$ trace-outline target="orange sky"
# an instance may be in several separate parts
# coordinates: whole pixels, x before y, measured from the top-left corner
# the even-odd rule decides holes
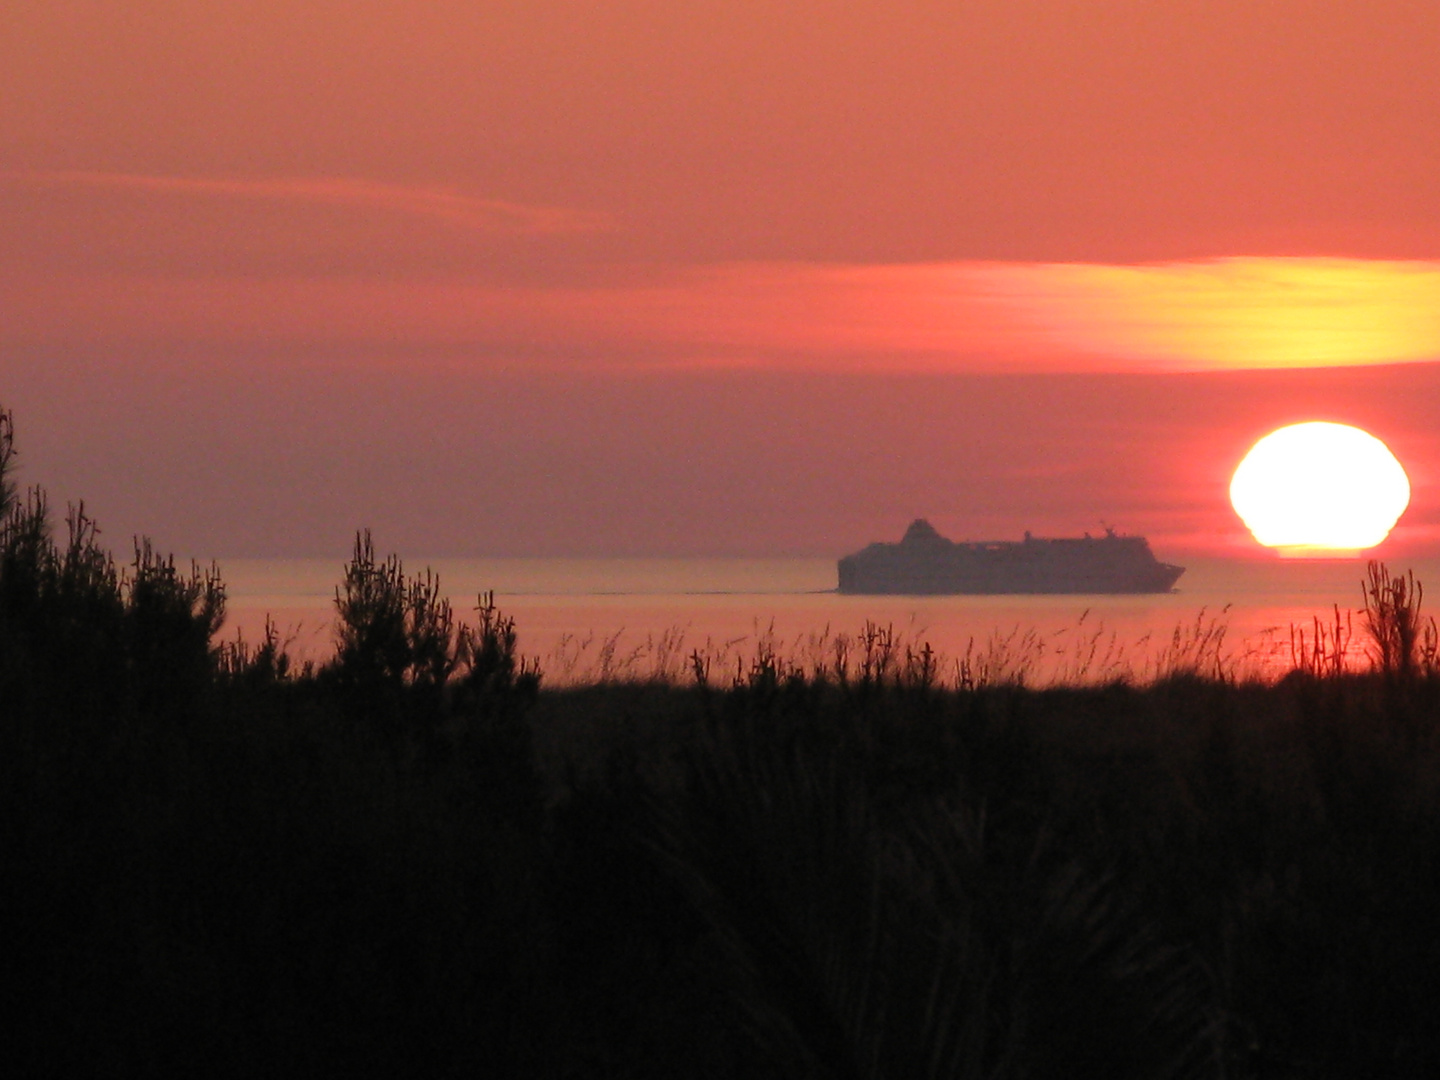
[[[1410,468],[1416,495],[1397,542],[1440,543],[1440,450],[1432,441],[1440,368],[1440,4],[1424,2],[1145,2],[993,0],[956,4],[661,2],[389,3],[55,0],[9,12],[0,45],[0,401],[18,410],[27,478],[88,499],[117,535],[143,530],[196,555],[340,551],[354,526],[370,524],[413,553],[840,551],[927,513],[959,536],[1094,528],[1101,518],[1186,549],[1246,550],[1221,477],[1253,439],[1281,422],[1321,417],[1370,426]],[[387,424],[424,480],[373,463]]]

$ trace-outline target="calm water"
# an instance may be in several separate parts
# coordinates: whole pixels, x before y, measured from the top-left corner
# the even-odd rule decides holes
[[[855,634],[867,620],[892,627],[909,642],[927,641],[950,662],[968,651],[1016,659],[1027,655],[1037,678],[1103,674],[1120,666],[1142,673],[1161,663],[1177,637],[1191,642],[1199,626],[1224,631],[1224,653],[1263,670],[1288,662],[1292,625],[1310,631],[1315,614],[1333,620],[1332,605],[1353,613],[1358,638],[1363,560],[1236,561],[1179,558],[1188,567],[1176,593],[1156,596],[1018,597],[857,597],[836,595],[833,559],[440,559],[430,561],[461,618],[469,617],[481,589],[494,589],[500,609],[516,618],[522,652],[538,657],[551,683],[610,674],[676,672],[692,648],[709,652],[718,668],[748,661],[761,638],[770,635],[780,652],[798,659],[822,652],[837,633]],[[253,642],[269,614],[301,657],[319,659],[329,655],[334,592],[342,566],[333,560],[229,560],[221,565],[231,596],[225,636],[240,631]],[[1440,582],[1440,559],[1408,561],[1393,568],[1414,570],[1420,581]]]

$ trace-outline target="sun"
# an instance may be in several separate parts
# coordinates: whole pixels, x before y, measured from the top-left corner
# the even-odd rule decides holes
[[[1403,468],[1384,442],[1354,426],[1318,421],[1290,425],[1271,432],[1254,445],[1235,470],[1230,487],[1231,504],[1259,543],[1288,555],[1351,552],[1372,547],[1384,540],[1408,505],[1411,485]]]

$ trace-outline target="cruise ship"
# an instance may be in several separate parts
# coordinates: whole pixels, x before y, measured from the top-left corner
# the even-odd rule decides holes
[[[1039,538],[1026,532],[1020,541],[955,542],[944,538],[924,519],[915,520],[898,543],[876,542],[838,561],[838,591],[843,594],[899,594],[922,595],[963,594],[1137,594],[1170,592],[1185,568],[1157,561],[1144,537],[1119,535],[1109,528],[1101,537]]]

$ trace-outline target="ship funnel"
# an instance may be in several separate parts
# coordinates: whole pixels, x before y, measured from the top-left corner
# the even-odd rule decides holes
[[[932,525],[926,519],[917,519],[910,524],[905,533],[901,543],[930,542],[944,542],[944,539]]]

